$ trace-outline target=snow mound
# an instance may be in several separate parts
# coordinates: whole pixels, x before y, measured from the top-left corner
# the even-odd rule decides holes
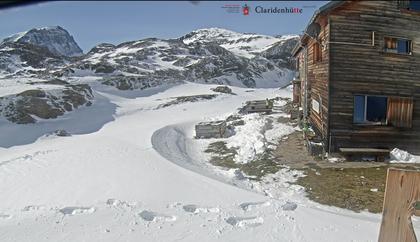
[[[243,116],[244,124],[235,128],[235,135],[228,138],[226,142],[228,148],[233,148],[238,149],[234,159],[236,163],[244,164],[252,161],[262,154],[269,148],[274,148],[273,144],[277,142],[279,138],[294,132],[295,130],[292,126],[275,121],[279,116],[278,114],[268,115],[263,115],[255,113]]]
[[[230,137],[227,141],[227,148],[237,148],[237,154],[235,157],[235,162],[243,164],[247,163],[251,161],[259,154],[263,153],[265,151],[264,134],[263,136],[264,128],[266,123],[264,119],[261,115],[257,114],[251,114],[244,117],[245,125],[235,128],[236,135]]]
[[[399,148],[394,148],[390,153],[391,158],[390,163],[420,163],[420,158],[419,156],[415,156],[411,154],[406,151],[398,149]]]

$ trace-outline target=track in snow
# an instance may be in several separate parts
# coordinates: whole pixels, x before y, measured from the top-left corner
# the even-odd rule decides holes
[[[250,188],[248,183],[245,181],[240,181],[236,179],[232,179],[227,177],[222,174],[219,174],[213,169],[203,162],[194,159],[189,153],[188,148],[192,148],[193,144],[192,140],[188,139],[181,127],[184,124],[179,124],[177,125],[169,125],[155,131],[151,138],[151,142],[154,149],[163,157],[167,160],[181,167],[215,180],[242,188],[253,192],[257,192]]]

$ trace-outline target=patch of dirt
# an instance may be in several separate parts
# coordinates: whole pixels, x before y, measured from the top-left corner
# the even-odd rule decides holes
[[[290,168],[304,171],[305,177],[300,177],[295,184],[301,185],[305,188],[308,198],[318,203],[352,210],[358,212],[365,210],[375,213],[380,213],[382,208],[386,179],[387,169],[391,167],[420,170],[420,165],[391,164],[379,162],[345,161],[347,162],[332,163],[327,160],[323,160],[309,155],[304,145],[304,141],[302,132],[295,132],[283,138],[277,147],[272,153],[276,162],[280,164],[289,166]]]
[[[232,148],[227,148],[226,142],[222,141],[211,143],[205,151],[206,153],[210,153],[212,156],[209,162],[214,165],[231,169],[238,169],[246,175],[251,179],[256,180],[260,180],[264,176],[268,174],[273,174],[280,170],[283,166],[279,164],[274,161],[271,154],[271,150],[267,150],[262,154],[255,159],[247,163],[243,164],[239,164],[234,161],[234,158],[237,153],[236,149]]]
[[[313,164],[311,168],[303,169],[305,173],[306,177],[300,177],[295,184],[305,187],[308,198],[319,203],[352,210],[358,212],[365,210],[375,213],[382,212],[383,199],[384,195],[386,179],[387,169],[391,167],[420,170],[420,166],[412,166],[390,165],[375,167],[341,168],[322,168]]]
[[[283,138],[272,153],[274,158],[277,163],[290,166],[292,168],[302,167],[309,163],[316,163],[315,158],[309,155],[304,145],[303,132],[297,131]]]

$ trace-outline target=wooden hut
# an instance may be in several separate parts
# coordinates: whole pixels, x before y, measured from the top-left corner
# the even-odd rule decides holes
[[[256,113],[261,112],[266,113],[270,113],[272,112],[273,104],[271,100],[265,99],[267,100],[259,100],[247,101],[245,106],[244,108],[244,112],[247,113]]]
[[[372,149],[390,149],[396,147],[406,150],[414,154],[420,154],[420,67],[420,4],[416,1],[331,1],[316,11],[297,46],[293,49],[293,54],[299,64],[299,77],[301,81],[301,104],[305,121],[313,128],[321,139],[327,152],[335,152],[347,148]]]
[[[222,138],[225,136],[226,130],[226,122],[223,120],[219,121],[203,122],[198,123],[195,127],[196,134],[195,138]]]

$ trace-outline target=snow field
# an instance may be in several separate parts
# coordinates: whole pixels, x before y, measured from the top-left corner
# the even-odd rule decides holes
[[[0,148],[0,189],[2,196],[0,203],[0,241],[320,241],[377,241],[381,215],[366,213],[358,213],[317,204],[306,199],[302,187],[289,184],[302,173],[284,168],[277,173],[264,177],[261,182],[238,181],[235,177],[228,177],[206,164],[206,158],[201,152],[207,141],[194,140],[193,127],[196,122],[217,118],[226,117],[237,110],[245,101],[278,96],[290,97],[291,93],[286,89],[256,89],[232,88],[237,95],[220,95],[214,99],[200,102],[180,104],[160,109],[154,109],[171,97],[211,93],[210,89],[216,85],[187,84],[161,89],[143,96],[136,92],[121,92],[95,89],[108,104],[103,107],[110,109],[112,118],[93,131],[75,134],[69,137],[46,137],[18,145],[7,145],[8,140],[2,140],[6,148]],[[60,128],[77,130],[77,122],[67,123],[62,118]],[[77,110],[80,120],[91,117],[92,113]],[[0,123],[1,129],[8,130],[10,124]],[[27,130],[23,128],[14,135],[23,135]],[[420,228],[417,219],[413,222],[417,232]],[[289,129],[279,126],[279,131]],[[248,187],[243,189],[242,182]]]

